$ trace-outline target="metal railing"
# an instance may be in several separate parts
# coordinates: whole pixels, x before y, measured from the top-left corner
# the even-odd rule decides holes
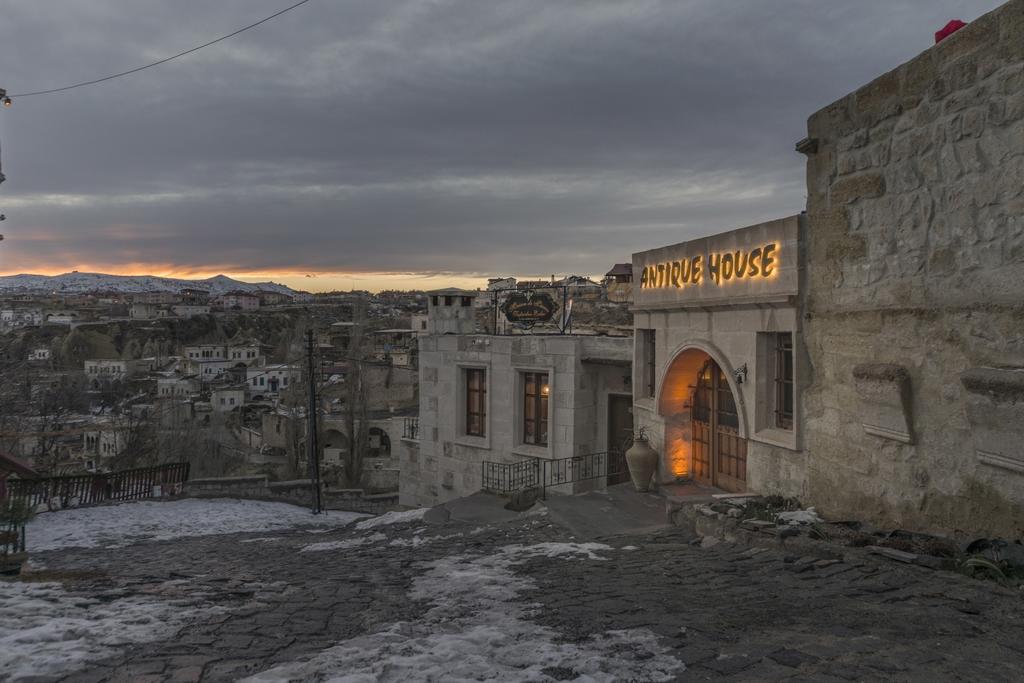
[[[619,451],[605,451],[549,461],[544,461],[544,486],[546,487],[604,478],[617,479],[623,474],[628,477],[624,456]],[[621,481],[609,481],[609,483],[621,483]]]
[[[542,476],[543,472],[542,461],[536,458],[529,459],[513,463],[499,463],[486,461],[482,462],[482,490],[500,494],[509,494],[542,486]]]
[[[404,417],[403,434],[402,439],[419,440],[419,422],[418,417]]]
[[[629,476],[624,455],[621,451],[604,451],[594,453],[553,460],[534,458],[513,463],[498,463],[486,461],[482,463],[482,490],[499,494],[510,494],[538,487],[545,497],[547,488],[566,484],[603,479],[611,486],[628,480]]]
[[[20,523],[15,523],[11,522],[0,527],[0,564],[2,564],[5,557],[12,554],[21,553],[25,551],[25,525]]]
[[[10,500],[23,501],[32,508],[42,504],[62,508],[83,506],[109,501],[121,501],[153,497],[155,487],[176,487],[188,481],[190,465],[186,462],[181,462],[108,473],[51,477],[47,478],[7,480],[7,493]]]

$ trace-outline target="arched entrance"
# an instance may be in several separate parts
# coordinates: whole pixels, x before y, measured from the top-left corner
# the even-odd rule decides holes
[[[688,346],[678,353],[669,365],[660,386],[659,412],[664,421],[665,466],[677,477],[687,476],[700,483],[717,487],[730,492],[746,491],[746,426],[740,406],[733,393],[728,372],[712,354],[697,346]]]
[[[693,475],[696,480],[732,492],[744,491],[746,487],[746,465],[747,445],[746,440],[740,436],[738,409],[724,372],[713,359],[708,358],[698,372],[692,396],[691,412]]]

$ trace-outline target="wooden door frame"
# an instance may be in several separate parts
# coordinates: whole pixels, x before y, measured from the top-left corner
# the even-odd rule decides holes
[[[605,437],[607,441],[606,446],[606,465],[608,473],[606,477],[606,485],[611,485],[623,483],[629,480],[628,470],[624,464],[625,440],[619,434],[619,441],[612,442],[612,421],[613,406],[620,399],[628,409],[631,434],[635,427],[635,414],[633,410],[633,396],[629,393],[608,393],[606,401],[606,422]],[[614,461],[622,471],[611,474]],[[613,452],[618,454],[613,456]]]
[[[696,460],[694,460],[694,479],[702,483],[728,490],[746,491],[746,479],[739,479],[720,472],[721,456],[721,440],[719,417],[720,408],[719,393],[723,389],[722,382],[726,383],[724,389],[728,391],[737,412],[736,438],[741,442],[740,446],[743,450],[744,476],[746,468],[746,439],[741,436],[740,427],[741,417],[739,413],[740,405],[721,365],[714,358],[709,357],[698,372],[696,384],[694,386],[694,396],[691,400],[691,447],[696,448],[698,443],[704,448],[704,441],[698,442],[695,437],[695,424],[698,423],[708,430],[707,453],[708,472],[706,478],[697,476]],[[693,408],[696,403],[696,393],[701,390],[701,379],[709,365],[711,369],[711,382],[709,388],[711,399],[708,409],[708,421],[698,420],[693,417]]]
[[[606,423],[605,436],[607,441],[606,446],[606,451],[620,451],[625,450],[622,448],[624,440],[624,435],[618,435],[617,440],[613,441],[611,432],[612,428],[612,411],[615,400],[622,399],[629,405],[631,419],[630,420],[635,430],[635,416],[632,411],[633,407],[633,398],[631,394],[627,393],[607,393]]]
[[[714,373],[710,388],[702,388],[701,379],[709,365],[718,366],[713,358],[709,357],[701,366],[697,374],[691,401],[691,410],[690,414],[691,426],[691,449],[699,448],[706,449],[705,458],[707,462],[707,468],[704,476],[699,476],[698,471],[696,453],[693,453],[694,480],[710,486],[714,485],[715,462],[714,458],[716,422],[714,379]],[[697,404],[698,392],[710,390],[711,404],[707,407],[708,413],[708,421],[694,419],[693,411]],[[698,423],[707,434],[707,442],[697,439],[696,433]]]

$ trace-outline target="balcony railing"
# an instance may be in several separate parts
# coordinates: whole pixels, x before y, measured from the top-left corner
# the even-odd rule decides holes
[[[419,440],[419,422],[418,417],[408,417],[404,419],[403,432],[402,439],[415,440]]]
[[[482,490],[500,494],[509,494],[542,486],[543,471],[542,460],[534,458],[513,463],[482,462]]]
[[[498,463],[486,461],[482,463],[482,490],[499,494],[510,494],[529,489],[539,488],[543,497],[548,487],[594,480],[605,480],[606,484],[613,485],[627,481],[629,476],[624,455],[621,451],[605,451],[554,460],[534,458],[513,463]]]

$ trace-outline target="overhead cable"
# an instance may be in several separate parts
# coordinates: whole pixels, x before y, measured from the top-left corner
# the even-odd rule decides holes
[[[267,22],[307,3],[312,0],[302,0],[262,19],[223,36],[168,57],[136,68],[91,80],[56,88],[8,95],[8,98],[24,97],[57,93],[77,88],[100,83],[136,73],[174,60],[233,37]]]

